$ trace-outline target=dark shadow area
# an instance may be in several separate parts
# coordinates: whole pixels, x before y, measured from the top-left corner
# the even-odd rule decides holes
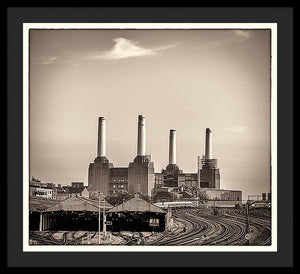
[[[112,213],[109,213],[106,220],[111,222],[111,225],[107,226],[107,230],[110,230],[114,232],[121,231],[131,231],[135,232],[139,231],[150,232],[154,231],[155,232],[163,232],[165,229],[165,214],[150,212],[143,213],[141,212],[116,212]]]
[[[62,231],[73,231],[77,230],[88,231],[98,231],[99,227],[98,214],[94,212],[57,212],[53,213],[49,213],[43,214],[43,221],[44,223],[43,230]],[[29,222],[30,231],[35,231],[39,230],[40,222],[40,214],[41,213],[37,212],[30,213]],[[103,221],[101,217],[101,231],[103,228]]]

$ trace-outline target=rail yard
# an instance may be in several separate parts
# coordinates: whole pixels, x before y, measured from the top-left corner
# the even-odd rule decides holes
[[[226,245],[238,245],[242,246],[247,244],[246,233],[246,213],[244,209],[218,209],[218,211],[210,209],[187,208],[185,209],[174,209],[172,212],[173,223],[171,228],[167,229],[163,232],[132,232],[128,231],[112,232],[108,231],[106,237],[101,239],[101,245],[134,245],[157,246],[180,246],[217,245],[221,246]],[[98,244],[98,231],[83,231],[74,229],[74,231],[30,231],[30,238],[31,244],[38,245],[77,245]],[[250,245],[271,245],[271,227],[270,210],[266,209],[251,210],[249,214],[250,222]]]

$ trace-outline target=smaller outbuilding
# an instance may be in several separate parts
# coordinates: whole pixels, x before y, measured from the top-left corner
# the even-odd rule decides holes
[[[166,226],[167,218],[166,219],[167,212],[164,210],[146,201],[139,196],[139,194],[135,194],[132,198],[114,207],[108,211],[107,216],[107,224],[108,222],[107,230],[116,231],[148,231],[161,232],[165,230]]]
[[[99,228],[99,201],[85,198],[79,195],[72,195],[72,196],[62,201],[53,201],[51,202],[45,199],[30,199],[30,212],[29,221],[30,231],[41,230],[39,231],[48,230],[82,230],[97,231]],[[101,223],[101,230],[103,223],[103,211],[106,211],[112,208],[110,204],[102,200],[100,201]]]

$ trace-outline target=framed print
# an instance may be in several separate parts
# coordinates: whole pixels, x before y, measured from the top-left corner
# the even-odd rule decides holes
[[[12,80],[13,68],[15,81],[8,83],[8,99],[16,103],[8,105],[10,130],[8,150],[19,155],[14,166],[9,161],[8,192],[8,226],[13,228],[8,230],[8,265],[15,266],[254,266],[292,266],[292,225],[292,215],[283,214],[287,210],[292,213],[292,165],[290,161],[292,149],[291,135],[286,135],[284,140],[279,138],[282,131],[291,133],[290,125],[292,86],[292,50],[282,50],[290,48],[292,39],[290,9],[266,9],[264,15],[261,8],[228,9],[233,13],[222,14],[223,8],[162,9],[158,8],[137,9],[79,8],[68,8],[76,18],[67,15],[66,9],[35,9],[9,8],[8,13],[8,26],[16,32],[7,41],[19,46],[15,49],[8,47],[8,56],[15,56],[8,63],[8,80]],[[288,107],[281,119],[279,102]],[[138,14],[147,14],[142,21]],[[16,15],[24,19],[16,21]]]

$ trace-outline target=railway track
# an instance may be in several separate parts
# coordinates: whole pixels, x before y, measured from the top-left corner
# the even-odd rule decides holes
[[[167,240],[161,241],[156,242],[156,245],[199,245],[201,242],[201,245],[233,245],[238,244],[242,241],[245,234],[245,228],[243,224],[237,221],[233,222],[228,221],[221,219],[218,220],[216,217],[207,215],[203,216],[199,216],[199,212],[193,212],[188,213],[178,214],[177,218],[178,217],[188,222],[192,225],[192,229],[182,234],[177,234],[176,237]],[[202,237],[205,235],[205,238]]]
[[[31,231],[29,234],[30,239],[34,240],[38,243],[36,244],[51,245],[74,245],[78,244],[81,240],[81,238],[86,236],[88,234],[86,233],[77,238],[76,239],[75,234],[80,230],[75,230],[77,231],[71,231],[73,232],[67,231],[63,232],[62,239],[60,240],[57,239],[52,236],[58,231],[53,231],[37,232]]]
[[[258,229],[263,235],[262,239],[259,239],[261,240],[257,242],[257,245],[270,245],[271,243],[271,221],[270,216],[269,216],[265,214],[259,214],[251,213],[249,217],[250,217],[250,226],[252,226]],[[245,222],[245,212],[236,212],[232,211],[227,214],[226,215],[230,218],[234,218],[240,220],[241,222]]]
[[[41,244],[46,245],[60,245],[61,243],[61,242],[53,238],[52,235],[51,231],[47,231],[42,233],[38,233],[33,231],[32,230],[29,234],[30,239],[35,240],[37,243],[37,245]]]
[[[171,239],[175,239],[180,238],[181,232],[182,234],[182,229],[178,227],[176,229],[170,232],[165,232],[163,235],[156,239],[146,243],[146,245],[162,245],[167,243],[170,242]],[[190,222],[182,219],[178,216],[175,214],[173,214],[173,218],[174,216],[178,223],[179,222],[184,224],[184,226],[190,226]],[[193,228],[193,225],[192,227],[186,230],[186,233],[190,233]]]
[[[190,228],[184,232],[167,235],[168,239],[164,239],[155,241],[155,245],[186,245],[199,241],[204,234],[207,233],[210,228],[208,224],[194,217],[194,216],[183,213],[175,213],[177,214],[172,215],[181,221],[181,222],[185,222],[189,224]],[[153,245],[153,243],[150,244]]]
[[[213,231],[210,238],[202,242],[202,245],[238,245],[242,244],[244,240],[244,236],[246,232],[245,229],[245,225],[237,221],[229,221],[223,218],[197,211],[196,211],[192,213],[194,214],[202,219],[207,222],[209,220],[210,222],[220,226],[223,227],[223,231],[220,233],[215,232],[217,231]]]
[[[180,212],[180,211],[172,215],[179,221],[189,223],[190,229],[182,233],[175,231],[168,233],[153,241],[146,244],[149,245],[245,245],[246,243],[245,237],[246,231],[245,212],[244,210],[236,211],[232,211],[221,216],[217,216],[207,213],[202,210],[194,210]],[[256,216],[252,213],[251,218],[251,226],[261,229],[263,227],[270,231],[270,222],[262,215]],[[269,245],[271,241],[270,235],[268,235],[263,239],[257,245]]]
[[[167,246],[194,245],[245,245],[246,223],[245,210],[230,210],[222,211],[221,215],[217,216],[203,210],[197,209],[192,209],[181,211],[179,210],[173,213],[173,217],[176,222],[184,224],[185,230],[178,226],[177,228],[160,236],[156,239],[143,243],[147,245]],[[81,235],[76,237],[76,233],[80,230],[62,232],[62,237],[60,240],[53,237],[53,235],[57,231],[30,232],[30,239],[35,240],[38,245],[76,245],[80,244],[83,237],[87,236],[87,233]],[[254,245],[271,245],[271,221],[269,216],[263,212],[250,212],[250,228],[254,229],[256,237],[253,241]],[[125,245],[136,245],[139,238],[119,233],[118,236],[123,237]],[[91,238],[94,238],[97,233],[95,231]]]

